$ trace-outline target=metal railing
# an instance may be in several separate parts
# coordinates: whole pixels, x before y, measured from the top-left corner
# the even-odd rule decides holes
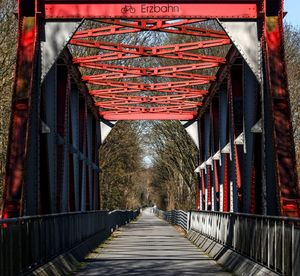
[[[103,240],[109,236],[112,231],[136,218],[139,214],[139,210],[131,211],[116,210],[111,212],[105,211],[97,211],[57,214],[41,216],[24,217],[0,220],[0,275],[19,275],[45,264],[55,257],[69,250],[97,234],[102,235]]]
[[[158,217],[159,217],[165,220],[174,225],[180,226],[183,230],[188,231],[189,229],[189,213],[181,210],[163,211],[156,208],[155,207],[154,212]]]
[[[246,257],[255,261],[282,275],[299,275],[300,271],[300,219],[295,219],[280,217],[260,216],[254,215],[200,211],[196,212],[192,211],[191,216],[190,229],[198,232],[226,246],[245,256]]]

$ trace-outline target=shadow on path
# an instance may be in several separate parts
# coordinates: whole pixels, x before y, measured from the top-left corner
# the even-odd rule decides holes
[[[213,260],[203,253],[182,235],[176,231],[174,227],[156,217],[147,209],[142,214],[139,220],[122,228],[118,236],[109,243],[106,247],[96,249],[93,255],[85,260],[83,268],[78,271],[76,275],[136,275],[149,276],[157,275],[161,276],[180,275],[231,275],[221,270],[223,269]]]

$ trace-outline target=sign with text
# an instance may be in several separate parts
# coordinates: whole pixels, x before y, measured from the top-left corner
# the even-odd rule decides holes
[[[186,4],[167,4],[96,4],[50,4],[45,3],[45,15],[46,19],[56,19],[95,18],[175,18],[251,18],[257,18],[258,9],[256,4]]]

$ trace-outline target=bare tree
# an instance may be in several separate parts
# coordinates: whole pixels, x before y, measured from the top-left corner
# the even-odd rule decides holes
[[[299,99],[300,93],[300,29],[287,24],[285,26],[285,50],[287,69],[289,86],[291,107],[292,113],[293,124],[295,144],[296,150],[296,154],[298,161],[298,176],[300,176],[300,103]]]
[[[0,0],[0,89],[1,93],[0,114],[1,114],[0,119],[0,202],[2,198],[2,194],[3,182],[6,160],[7,143],[11,104],[12,88],[14,73],[16,53],[17,37],[17,20],[13,13],[15,11],[16,1],[4,0]]]
[[[140,206],[140,202],[141,194],[145,193],[144,185],[144,181],[142,178],[143,165],[142,158],[142,150],[140,146],[140,138],[139,138],[133,122],[125,121],[118,123],[113,129],[111,133],[107,138],[101,148],[100,153],[100,166],[102,171],[100,175],[101,185],[101,200],[103,209],[128,208],[134,208]]]
[[[153,161],[150,169],[152,173],[152,189],[155,194],[155,203],[159,205],[161,208],[168,209],[178,208],[181,209],[188,209],[194,207],[197,177],[194,171],[197,166],[197,159],[198,151],[194,143],[184,129],[180,122],[174,121],[156,121],[158,122],[148,123],[148,130],[145,138],[143,139],[144,147],[148,148],[148,154],[153,155]]]

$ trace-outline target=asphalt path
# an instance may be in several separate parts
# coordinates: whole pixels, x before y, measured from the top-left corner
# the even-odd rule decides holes
[[[100,247],[91,255],[85,261],[82,268],[74,275],[133,275],[152,276],[156,275],[160,276],[181,275],[213,275],[218,276],[231,274],[226,272],[212,259],[195,246],[173,227],[166,222],[156,217],[151,211],[151,209],[146,209],[137,221],[133,222],[122,228],[112,240],[105,246]]]

